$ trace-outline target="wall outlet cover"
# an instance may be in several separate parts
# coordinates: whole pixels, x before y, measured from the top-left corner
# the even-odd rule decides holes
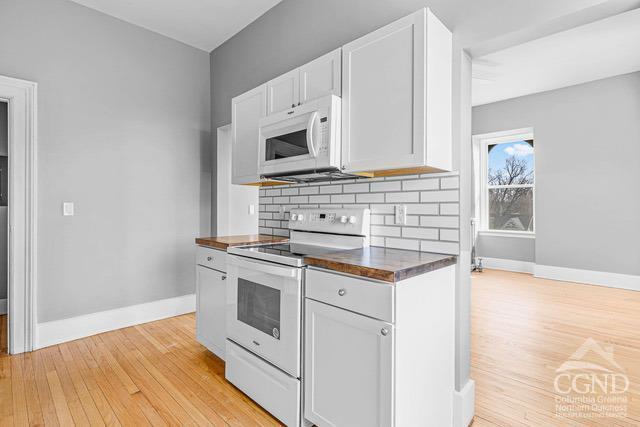
[[[72,202],[63,202],[63,216],[73,216],[74,214],[74,203]]]
[[[395,223],[397,224],[406,225],[407,221],[407,206],[405,205],[395,205]]]

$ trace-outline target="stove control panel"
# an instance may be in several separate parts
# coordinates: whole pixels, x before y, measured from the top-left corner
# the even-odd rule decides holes
[[[295,208],[290,211],[289,229],[294,230],[356,235],[368,236],[370,225],[370,210],[365,208],[360,208],[308,209]]]

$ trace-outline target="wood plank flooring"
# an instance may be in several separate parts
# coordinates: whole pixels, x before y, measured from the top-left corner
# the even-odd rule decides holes
[[[538,279],[526,274],[487,270],[472,277],[472,360],[471,377],[476,381],[476,417],[473,426],[640,426],[640,292]],[[555,398],[559,396],[554,387],[555,371],[590,337],[603,346],[612,346],[615,360],[630,380],[626,418],[597,417],[603,413],[596,411],[580,411],[594,418],[581,418],[556,415]],[[596,354],[588,353],[582,360],[603,364]]]
[[[640,293],[606,288],[535,279],[528,275],[487,270],[472,278],[472,377],[476,382],[476,417],[472,426],[640,426]],[[191,314],[106,333],[17,356],[0,355],[0,425],[115,425],[161,425],[272,426],[281,424],[224,379],[224,363],[194,340],[195,318]],[[631,381],[627,418],[575,419],[555,416],[554,372],[589,337],[613,346],[615,358]],[[2,316],[0,338],[6,337],[6,316]]]

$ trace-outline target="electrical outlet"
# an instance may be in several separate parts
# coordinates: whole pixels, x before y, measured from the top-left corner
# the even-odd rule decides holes
[[[255,205],[253,204],[249,204],[248,207],[248,214],[250,215],[254,215],[255,213]]]
[[[402,225],[406,225],[407,221],[407,206],[405,205],[395,205],[395,223],[398,224]]]
[[[74,214],[74,203],[72,202],[63,202],[63,216],[73,216]]]
[[[285,207],[281,205],[280,207],[279,205],[279,213],[280,215],[284,215],[285,213]]]

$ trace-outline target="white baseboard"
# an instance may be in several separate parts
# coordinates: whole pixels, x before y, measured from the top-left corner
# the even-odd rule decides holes
[[[4,315],[7,314],[8,310],[8,300],[6,299],[0,299],[0,315]]]
[[[473,420],[475,409],[475,383],[473,380],[469,379],[461,391],[454,391],[454,402],[453,406],[454,410],[453,419],[453,427],[468,427]]]
[[[195,311],[195,294],[181,296],[140,304],[64,319],[37,324],[36,331],[35,349],[41,348],[113,330],[192,312]]]
[[[640,276],[606,272],[578,269],[536,264],[534,270],[534,276],[541,278],[603,286],[640,291]]]
[[[533,273],[534,269],[535,263],[532,262],[515,260],[485,257],[478,257],[482,259],[482,264],[485,268],[502,270],[514,272],[529,273]]]

